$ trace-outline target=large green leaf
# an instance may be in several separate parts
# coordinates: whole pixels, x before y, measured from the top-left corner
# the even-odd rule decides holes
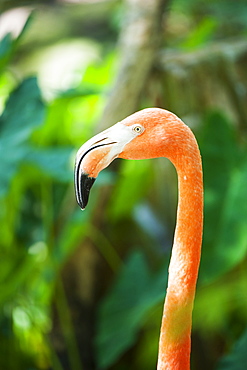
[[[247,350],[246,352],[247,344],[247,329],[242,336],[238,341],[230,354],[222,358],[218,365],[217,370],[246,370],[247,366]]]
[[[244,162],[237,168],[232,171],[232,175],[229,184],[221,219],[220,221],[218,237],[216,238],[217,246],[217,256],[221,259],[222,267],[222,271],[233,267],[241,261],[246,256],[247,248],[247,234],[246,230],[247,210],[246,194],[247,172],[247,161],[245,157]]]
[[[67,147],[61,148],[47,148],[39,149],[30,147],[29,153],[26,157],[26,161],[33,165],[38,167],[47,175],[59,182],[71,182],[73,178],[73,174],[72,167],[70,161],[72,153],[72,148],[65,148]]]
[[[247,211],[246,194],[247,166],[246,155],[241,159],[240,153],[234,131],[224,117],[217,113],[212,113],[206,122],[204,135],[201,141],[201,146],[204,168],[205,198],[205,221],[204,236],[201,269],[201,278],[207,281],[211,280],[232,268],[241,261],[247,250],[247,238],[246,227]]]
[[[37,127],[43,122],[45,114],[45,107],[42,101],[40,92],[36,78],[29,78],[25,80],[13,91],[8,100],[4,111],[0,119],[0,148],[1,153],[0,182],[0,196],[6,193],[10,184],[11,180],[15,174],[20,164],[25,158],[29,152],[28,140],[33,131]]]
[[[0,128],[1,140],[7,141],[10,140],[12,144],[18,144],[28,139],[34,128],[41,124],[44,118],[44,104],[41,98],[40,90],[37,83],[37,79],[33,77],[25,80],[13,91],[8,100],[4,111],[0,119]]]
[[[140,329],[144,322],[144,318],[150,309],[164,298],[166,286],[167,270],[167,266],[155,276],[151,275],[143,254],[134,251],[129,258],[117,279],[112,289],[103,302],[100,309],[98,321],[98,328],[96,341],[98,353],[99,365],[100,368],[105,368],[111,364],[125,351],[133,344]]]

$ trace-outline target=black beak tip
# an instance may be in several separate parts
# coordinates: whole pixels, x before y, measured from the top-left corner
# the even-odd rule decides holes
[[[95,181],[95,178],[91,177],[90,177],[86,174],[81,174],[77,180],[75,182],[75,190],[76,198],[78,205],[82,208],[80,209],[84,210],[88,202],[89,196],[90,191]]]

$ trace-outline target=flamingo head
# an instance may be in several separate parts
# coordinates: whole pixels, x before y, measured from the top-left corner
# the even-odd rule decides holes
[[[144,159],[165,156],[169,158],[169,152],[176,142],[173,127],[175,123],[181,122],[175,115],[165,110],[157,108],[148,108],[133,114],[122,121],[117,123],[106,130],[96,135],[81,146],[76,155],[75,170],[75,190],[77,203],[83,209],[87,206],[90,190],[99,172],[108,166],[115,158],[134,159]]]

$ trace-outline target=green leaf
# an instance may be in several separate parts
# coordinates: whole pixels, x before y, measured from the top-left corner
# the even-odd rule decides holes
[[[166,265],[161,272],[154,276],[151,275],[143,254],[135,251],[129,258],[125,266],[116,281],[112,289],[101,305],[98,320],[98,327],[96,343],[100,368],[105,368],[112,364],[117,358],[133,344],[139,331],[143,324],[146,315],[149,310],[158,303],[163,300],[165,293],[167,273]]]
[[[247,204],[245,200],[246,194],[247,168],[246,154],[242,162],[234,131],[224,117],[217,113],[212,113],[206,122],[204,135],[201,141],[201,145],[204,169],[205,197],[205,220],[204,237],[202,253],[202,261],[200,271],[200,277],[206,281],[210,281],[232,268],[241,261],[247,250],[247,236],[246,232]]]
[[[101,88],[97,85],[87,83],[89,84],[83,84],[83,85],[76,88],[72,88],[61,92],[58,94],[56,98],[59,99],[64,99],[71,98],[82,97],[90,95],[98,95],[101,91],[102,93],[102,88]]]
[[[71,182],[73,178],[73,173],[72,168],[70,164],[70,160],[72,153],[72,148],[68,148],[36,149],[30,147],[30,151],[26,158],[26,161],[34,165],[39,167],[44,173],[48,175],[52,178],[58,181],[67,182]]]
[[[28,16],[24,25],[21,31],[15,41],[17,45],[21,39],[22,39],[26,32],[29,28],[31,25],[34,18],[35,11],[31,11]]]
[[[27,19],[25,23],[21,32],[16,39],[13,39],[11,33],[7,33],[0,41],[0,73],[2,72],[1,71],[6,65],[10,60],[16,47],[27,29],[28,29],[30,23],[32,19],[32,13]]]
[[[0,73],[1,71],[1,70],[9,59],[10,53],[11,55],[13,45],[13,41],[10,33],[7,33],[0,42]]]
[[[221,359],[217,368],[217,370],[246,370],[247,358],[247,350],[246,352],[247,344],[247,329],[242,336],[237,342],[231,353],[229,355],[225,356]]]
[[[221,220],[219,227],[219,238],[218,242],[217,253],[223,263],[224,269],[232,267],[239,263],[246,254],[247,250],[247,236],[246,229],[247,209],[246,194],[247,172],[247,162],[246,159],[240,168],[236,169],[232,172],[231,180],[229,184],[228,190],[226,197]]]
[[[8,100],[4,111],[0,119],[0,133],[2,139],[7,140],[11,139],[11,141],[15,140],[15,144],[17,144],[28,139],[34,128],[38,126],[43,122],[44,116],[44,105],[42,101],[40,91],[37,84],[37,79],[33,77],[25,80],[13,91]]]
[[[7,101],[5,109],[0,119],[0,151],[1,159],[0,182],[0,195],[6,193],[13,177],[18,169],[20,164],[25,158],[29,151],[28,141],[33,131],[37,127],[43,122],[45,114],[45,108],[41,98],[39,87],[38,87],[36,78],[28,78],[21,83],[12,93]]]

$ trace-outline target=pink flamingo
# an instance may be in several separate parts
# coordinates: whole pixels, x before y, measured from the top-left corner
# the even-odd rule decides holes
[[[95,136],[84,144],[77,153],[75,168],[75,188],[77,202],[83,210],[87,204],[90,190],[99,172],[110,164],[114,158],[135,159],[141,159],[161,157],[167,157],[174,165],[178,173],[179,196],[176,227],[173,247],[169,270],[168,287],[164,307],[160,336],[158,361],[157,370],[190,370],[191,333],[193,304],[200,260],[203,223],[203,189],[201,157],[196,140],[191,130],[174,114],[165,110],[157,108],[149,108],[135,113]]]

